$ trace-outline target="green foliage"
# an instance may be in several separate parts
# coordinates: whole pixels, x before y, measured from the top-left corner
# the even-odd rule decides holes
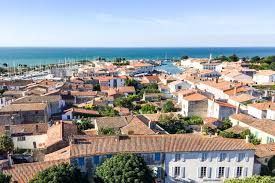
[[[78,130],[81,131],[89,129],[94,128],[94,126],[91,122],[90,120],[86,120],[82,119],[84,120],[77,120],[73,121],[73,124],[77,125]]]
[[[232,55],[228,57],[230,61],[237,62],[235,61],[239,61],[239,57],[235,54]]]
[[[220,131],[219,134],[221,136],[225,138],[239,138],[239,135],[238,135],[233,132]]]
[[[224,119],[222,123],[222,127],[219,129],[223,131],[224,130],[228,129],[232,127],[232,125],[231,121],[227,118],[225,119]]]
[[[249,177],[240,179],[227,179],[223,182],[228,183],[275,183],[275,177],[267,176],[251,176],[253,177]]]
[[[158,90],[158,85],[155,83],[150,83],[152,84],[148,84],[144,86],[143,85],[143,89],[141,89],[139,93],[142,95],[144,93],[160,93],[159,88]]]
[[[2,134],[4,135],[0,136],[0,152],[1,154],[5,154],[12,151],[14,149],[14,145],[11,137],[6,134]]]
[[[255,56],[251,58],[250,61],[253,62],[257,63],[260,62],[261,58],[259,56]]]
[[[164,103],[162,110],[164,113],[171,112],[177,111],[176,110],[176,109],[172,101],[170,100],[168,100],[168,101]]]
[[[184,60],[190,58],[186,55],[185,55],[181,57],[181,60]]]
[[[249,67],[249,68],[259,70],[267,70],[272,69],[270,70],[275,70],[275,56],[270,56],[262,58],[261,58],[257,56],[252,58],[251,58],[250,62],[254,64],[251,64]]]
[[[119,116],[119,112],[113,109],[112,107],[108,106],[96,106],[94,107],[93,108],[93,109],[98,111],[101,117],[102,116],[106,116],[110,117]]]
[[[254,136],[256,135],[251,134],[249,136],[250,143],[254,144],[255,145],[259,145],[261,142],[261,140],[256,138],[258,137]]]
[[[137,95],[129,95],[125,97],[120,97],[115,99],[114,101],[114,105],[117,106],[128,108],[131,110],[134,108],[134,104],[132,103],[135,101],[137,101],[141,98]]]
[[[10,175],[6,175],[1,172],[0,173],[0,183],[10,183],[11,180],[11,176]]]
[[[216,133],[216,129],[213,129],[206,125],[203,125],[202,128],[202,132],[205,134],[209,134],[214,135]]]
[[[146,104],[142,106],[140,110],[142,114],[152,114],[157,112],[156,107],[150,104]]]
[[[99,84],[95,84],[93,88],[93,91],[100,91],[101,89],[100,90],[100,85]]]
[[[189,126],[188,122],[186,122],[183,120],[175,118],[173,118],[173,115],[160,115],[159,121],[158,123],[160,127],[161,127],[170,134],[177,134],[192,133],[192,129],[188,128]]]
[[[105,160],[104,163],[96,168],[96,175],[99,180],[99,182],[106,183],[152,183],[153,181],[153,177],[151,172],[147,166],[142,158],[136,155],[132,154],[118,154],[109,159]]]
[[[7,71],[7,69],[0,67],[0,74],[8,72]]]
[[[73,166],[68,164],[59,164],[61,165],[53,166],[45,170],[38,173],[29,183],[88,183],[88,180],[81,174],[80,170]]]
[[[189,125],[199,125],[203,124],[203,121],[201,117],[197,116],[189,116],[185,117],[180,117],[180,119],[184,121]]]
[[[114,128],[101,128],[98,130],[98,134],[101,135],[116,135],[117,133]]]
[[[138,87],[139,82],[133,79],[128,79],[125,81],[125,85],[128,86],[134,86],[136,90]]]

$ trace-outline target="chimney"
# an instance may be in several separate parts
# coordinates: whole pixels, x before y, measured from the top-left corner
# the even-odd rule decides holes
[[[234,96],[236,96],[237,92],[237,87],[235,85],[234,90]]]
[[[249,136],[249,135],[244,136],[246,137],[245,140],[246,143],[250,143]]]
[[[274,103],[275,101],[275,96],[272,96],[272,98],[271,102]]]
[[[39,129],[39,127],[37,123],[35,127],[36,133],[38,133]]]
[[[238,105],[236,109],[236,114],[240,113],[239,112],[240,105]]]
[[[215,83],[218,83],[219,78],[217,78],[219,77],[215,78]]]

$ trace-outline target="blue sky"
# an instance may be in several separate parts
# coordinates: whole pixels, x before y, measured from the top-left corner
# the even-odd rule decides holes
[[[80,47],[182,47],[219,46],[275,46],[275,0],[0,0],[0,46],[57,46]]]

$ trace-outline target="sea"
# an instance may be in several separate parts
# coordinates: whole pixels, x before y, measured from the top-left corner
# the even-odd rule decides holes
[[[183,47],[181,48],[177,47],[177,48],[133,48],[69,48],[63,48],[59,47],[57,48],[51,47],[43,48],[35,47],[37,48],[25,47],[0,47],[0,67],[3,63],[7,63],[10,66],[15,66],[21,64],[31,65],[35,65],[64,62],[66,60],[67,62],[75,60],[90,59],[94,59],[98,57],[103,57],[107,59],[113,59],[117,57],[122,57],[128,59],[175,59],[179,58],[184,55],[191,57],[208,57],[211,53],[213,57],[223,55],[230,56],[228,55],[236,54],[240,57],[249,57],[258,56],[262,57],[271,55],[275,55],[275,47],[206,47],[198,48],[200,47],[192,48]]]

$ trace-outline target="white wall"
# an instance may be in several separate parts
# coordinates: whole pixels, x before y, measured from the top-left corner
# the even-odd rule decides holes
[[[249,116],[250,115],[256,118],[261,119],[266,118],[266,113],[263,111],[248,105],[247,108]]]
[[[251,176],[253,175],[254,155],[254,151],[218,151],[214,152],[207,152],[208,157],[206,161],[201,161],[201,157],[203,152],[181,153],[181,158],[179,161],[175,161],[175,153],[167,153],[165,159],[165,169],[167,175],[166,182],[174,182],[174,167],[180,167],[180,177],[184,180],[190,180],[194,182],[201,182],[205,181],[212,182],[219,182],[223,181],[226,177],[220,178],[217,177],[217,171],[219,167],[225,167],[225,173],[229,168],[229,172],[224,174],[229,176],[227,178],[232,178],[236,177],[236,171],[237,167],[243,167],[243,172],[242,177]],[[200,178],[198,174],[200,167],[206,167],[206,178]],[[242,161],[238,162],[237,159],[239,153],[245,153],[245,157]],[[224,161],[219,161],[220,153],[226,153],[226,157]],[[247,171],[246,173],[245,168]]]
[[[47,138],[47,134],[42,134],[40,135],[33,135],[25,136],[25,140],[23,141],[18,141],[18,137],[15,137],[11,138],[13,139],[14,146],[15,148],[24,149],[34,149],[33,142],[37,143],[36,144],[36,148],[44,148]]]

